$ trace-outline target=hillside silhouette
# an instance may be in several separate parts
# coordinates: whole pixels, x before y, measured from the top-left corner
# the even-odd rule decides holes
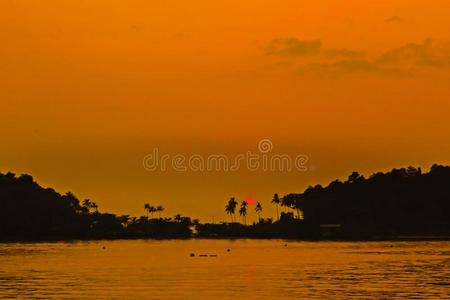
[[[408,237],[435,237],[448,238],[450,234],[450,166],[433,165],[428,173],[422,173],[421,169],[412,167],[396,169],[386,173],[376,173],[367,178],[354,171],[346,181],[335,180],[325,187],[319,185],[308,187],[303,193],[280,196],[275,193],[271,203],[277,207],[276,219],[260,217],[264,214],[263,206],[259,201],[254,209],[258,217],[258,221],[246,226],[246,216],[250,212],[246,201],[238,202],[232,197],[225,206],[225,211],[230,217],[231,223],[223,222],[218,224],[202,223],[179,214],[172,218],[161,218],[161,214],[165,209],[161,206],[153,206],[147,203],[143,205],[146,215],[138,217],[100,212],[96,203],[88,199],[81,201],[72,193],[61,194],[50,188],[42,188],[30,175],[0,174],[0,239],[5,240],[81,239],[116,238],[188,238],[193,236],[215,238],[237,238],[241,237],[260,238],[339,239],[386,239]],[[242,218],[242,223],[238,223],[236,213]]]
[[[352,173],[345,182],[335,180],[325,187],[318,185],[308,188],[301,194],[291,194],[284,196],[282,201],[290,208],[301,211],[305,222],[314,226],[321,224],[339,224],[341,228],[341,234],[346,237],[361,237],[411,235],[448,235],[450,231],[450,167],[434,165],[428,173],[422,173],[420,168],[411,167],[393,170],[387,173],[376,173],[366,179],[356,172]]]
[[[154,219],[147,216],[133,217],[99,212],[97,204],[89,199],[81,201],[73,194],[69,192],[63,196],[50,188],[43,188],[35,182],[31,176],[27,175],[16,176],[12,173],[6,174],[0,174],[0,239],[7,240],[36,239],[69,239],[92,238],[147,238],[190,237],[192,232],[190,228],[192,224],[191,219],[177,214],[176,218]],[[161,211],[163,207],[159,207],[156,211]]]

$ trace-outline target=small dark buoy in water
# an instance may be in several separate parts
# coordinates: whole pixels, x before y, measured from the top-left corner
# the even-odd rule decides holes
[[[103,246],[102,249],[105,250],[106,248],[107,247]]]
[[[190,257],[195,257],[195,255],[196,254],[192,253],[191,252]]]
[[[287,244],[283,245],[286,247],[287,247]]]
[[[232,250],[228,249],[227,248],[227,252],[230,252]]]

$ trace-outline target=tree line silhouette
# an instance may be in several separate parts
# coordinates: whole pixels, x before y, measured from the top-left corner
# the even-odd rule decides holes
[[[62,195],[50,188],[43,188],[36,183],[30,175],[17,176],[11,172],[6,174],[0,174],[0,239],[6,240],[37,239],[112,238],[186,238],[192,236],[191,226],[197,222],[179,214],[173,218],[152,218],[155,212],[160,214],[165,209],[161,206],[154,207],[146,203],[144,207],[147,212],[147,216],[133,217],[129,215],[119,215],[99,212],[97,204],[89,199],[81,201],[71,192]]]
[[[81,201],[72,193],[60,194],[50,188],[44,188],[37,184],[30,175],[0,174],[0,239],[5,240],[49,239],[148,238],[230,237],[283,238],[318,239],[324,238],[347,239],[382,239],[418,236],[438,236],[446,238],[450,237],[450,166],[433,165],[428,173],[422,173],[421,169],[412,167],[391,170],[386,173],[378,172],[367,178],[354,171],[346,181],[335,180],[326,186],[317,185],[308,187],[303,193],[293,193],[282,196],[274,193],[271,203],[276,206],[276,219],[261,217],[264,208],[260,202],[256,203],[254,210],[259,219],[248,226],[246,218],[250,207],[246,201],[238,202],[234,197],[230,198],[225,207],[225,211],[230,217],[231,222],[213,223],[202,223],[179,214],[171,218],[162,218],[163,205],[152,206],[148,203],[144,203],[145,216],[135,217],[100,212],[97,204],[89,199]],[[242,223],[237,222],[236,213],[242,218]]]

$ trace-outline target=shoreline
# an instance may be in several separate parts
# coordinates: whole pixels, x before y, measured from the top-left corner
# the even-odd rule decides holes
[[[124,237],[110,238],[112,237],[96,238],[53,238],[31,239],[0,239],[0,244],[19,243],[47,243],[70,242],[84,242],[107,241],[116,241],[139,240],[215,240],[280,240],[287,241],[310,242],[390,242],[408,242],[415,241],[419,242],[440,241],[450,241],[450,236],[400,236],[396,237],[383,237],[360,239],[336,239],[307,239],[283,237],[168,237],[154,238],[134,237],[128,238]]]

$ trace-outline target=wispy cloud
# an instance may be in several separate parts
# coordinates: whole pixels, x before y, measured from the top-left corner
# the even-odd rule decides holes
[[[373,62],[366,60],[350,60],[341,60],[332,62],[324,63],[310,63],[302,65],[298,68],[298,74],[303,75],[332,76],[348,75],[355,74],[381,74],[399,76],[405,77],[411,75],[411,70],[405,70],[393,67],[383,67]]]
[[[404,23],[404,19],[402,17],[398,16],[395,15],[390,17],[385,20],[386,23]]]
[[[439,44],[430,39],[426,39],[422,44],[413,43],[409,43],[403,46],[387,51],[378,58],[376,62],[381,65],[403,65],[418,66],[441,67],[449,66],[450,62],[450,48]]]
[[[363,56],[364,54],[360,52],[345,48],[337,49],[328,49],[323,47],[322,41],[318,39],[312,40],[303,40],[291,37],[293,38],[279,39],[273,39],[265,48],[267,54],[272,55],[284,56],[297,57],[304,57],[317,55],[321,55],[326,57],[335,58],[358,58]]]
[[[323,51],[324,55],[330,58],[342,58],[355,59],[360,58],[364,56],[364,53],[362,52],[352,50],[345,48],[341,48],[343,49],[333,49],[325,50]]]
[[[294,38],[287,39],[275,39],[270,42],[266,48],[266,53],[272,55],[289,56],[291,60],[295,61],[300,74],[317,74],[322,75],[355,74],[359,73],[374,74],[373,73],[400,76],[411,76],[420,68],[438,68],[450,67],[450,47],[442,43],[438,43],[430,39],[426,39],[423,43],[409,43],[400,47],[388,50],[380,55],[369,58],[363,52],[351,50],[347,48],[335,49],[328,49],[323,47],[321,40],[301,40]],[[299,62],[294,59],[298,57],[304,58]]]
[[[321,51],[322,44],[320,40],[300,40],[296,38],[289,38],[285,39],[275,39],[270,42],[265,48],[267,54],[271,55],[292,56],[307,56],[317,54]]]

